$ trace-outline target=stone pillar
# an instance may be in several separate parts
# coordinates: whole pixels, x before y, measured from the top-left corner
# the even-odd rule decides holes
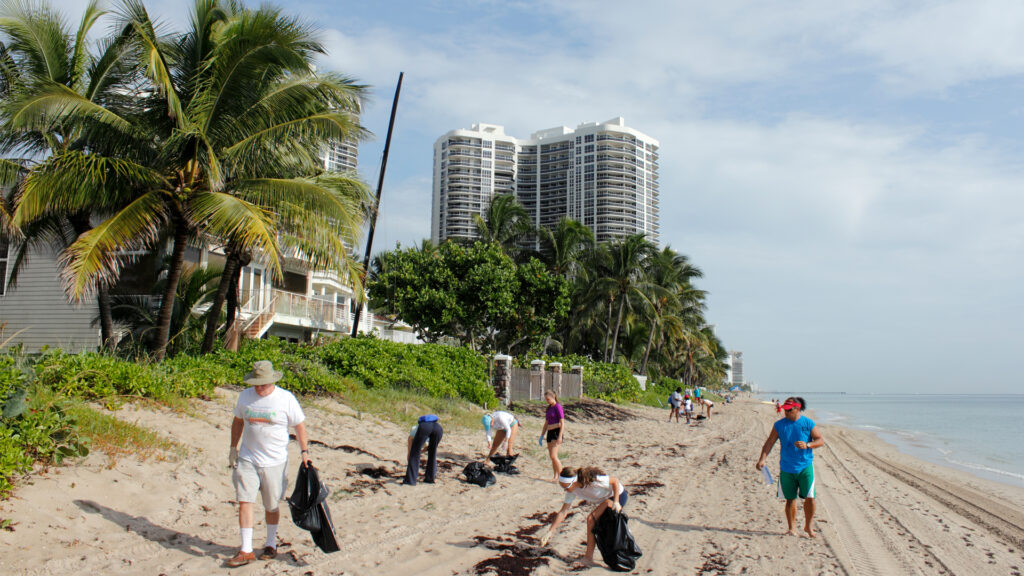
[[[562,364],[558,362],[553,362],[548,365],[550,372],[550,379],[548,383],[548,388],[554,391],[557,395],[561,396],[562,392]]]
[[[542,399],[545,381],[545,374],[544,370],[545,366],[545,362],[538,359],[531,361],[530,372],[530,400]]]
[[[581,365],[575,365],[570,368],[570,373],[575,375],[579,375],[579,387],[580,385],[579,397],[582,398],[584,397],[583,390],[583,373],[584,367]]]
[[[510,403],[511,371],[511,356],[500,354],[494,357],[494,361],[492,377],[492,385],[496,396],[501,404],[507,407]]]

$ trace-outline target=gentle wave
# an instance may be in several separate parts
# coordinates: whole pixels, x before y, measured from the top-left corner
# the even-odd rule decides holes
[[[959,466],[975,470],[978,470],[1013,478],[1024,481],[1024,474],[1020,474],[991,467],[979,464],[961,461],[949,458],[944,459],[950,463]]]

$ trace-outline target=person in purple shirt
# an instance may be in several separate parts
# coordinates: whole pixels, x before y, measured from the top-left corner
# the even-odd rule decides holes
[[[811,524],[815,511],[815,486],[813,470],[813,448],[824,446],[825,442],[813,420],[801,415],[807,404],[801,397],[789,397],[781,406],[785,413],[785,418],[778,420],[774,425],[764,445],[755,467],[760,470],[764,467],[767,457],[776,441],[780,440],[780,460],[779,489],[786,500],[785,511],[788,528],[787,534],[797,536],[798,532],[795,527],[797,510],[796,501],[798,496],[804,499],[803,505],[805,517],[804,531],[813,539],[816,535]]]
[[[548,445],[548,450],[554,473],[554,481],[556,481],[562,469],[561,463],[558,457],[558,451],[562,442],[564,430],[564,410],[558,399],[556,392],[550,389],[545,392],[545,399],[548,403],[545,425],[541,433],[541,442],[546,438]]]

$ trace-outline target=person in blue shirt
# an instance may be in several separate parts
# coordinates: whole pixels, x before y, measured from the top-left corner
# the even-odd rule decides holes
[[[777,421],[764,444],[759,458],[755,466],[759,470],[763,469],[767,457],[777,440],[781,441],[779,488],[786,500],[785,511],[788,528],[787,534],[797,536],[796,523],[796,497],[803,498],[805,519],[804,531],[811,539],[816,536],[812,523],[815,510],[815,487],[813,469],[813,449],[824,446],[825,442],[814,421],[802,415],[802,411],[806,409],[806,402],[801,397],[790,397],[781,405],[786,417]]]

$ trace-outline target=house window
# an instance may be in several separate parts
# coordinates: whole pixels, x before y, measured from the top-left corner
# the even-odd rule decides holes
[[[4,296],[6,292],[9,255],[9,242],[3,239],[0,239],[0,296]]]

